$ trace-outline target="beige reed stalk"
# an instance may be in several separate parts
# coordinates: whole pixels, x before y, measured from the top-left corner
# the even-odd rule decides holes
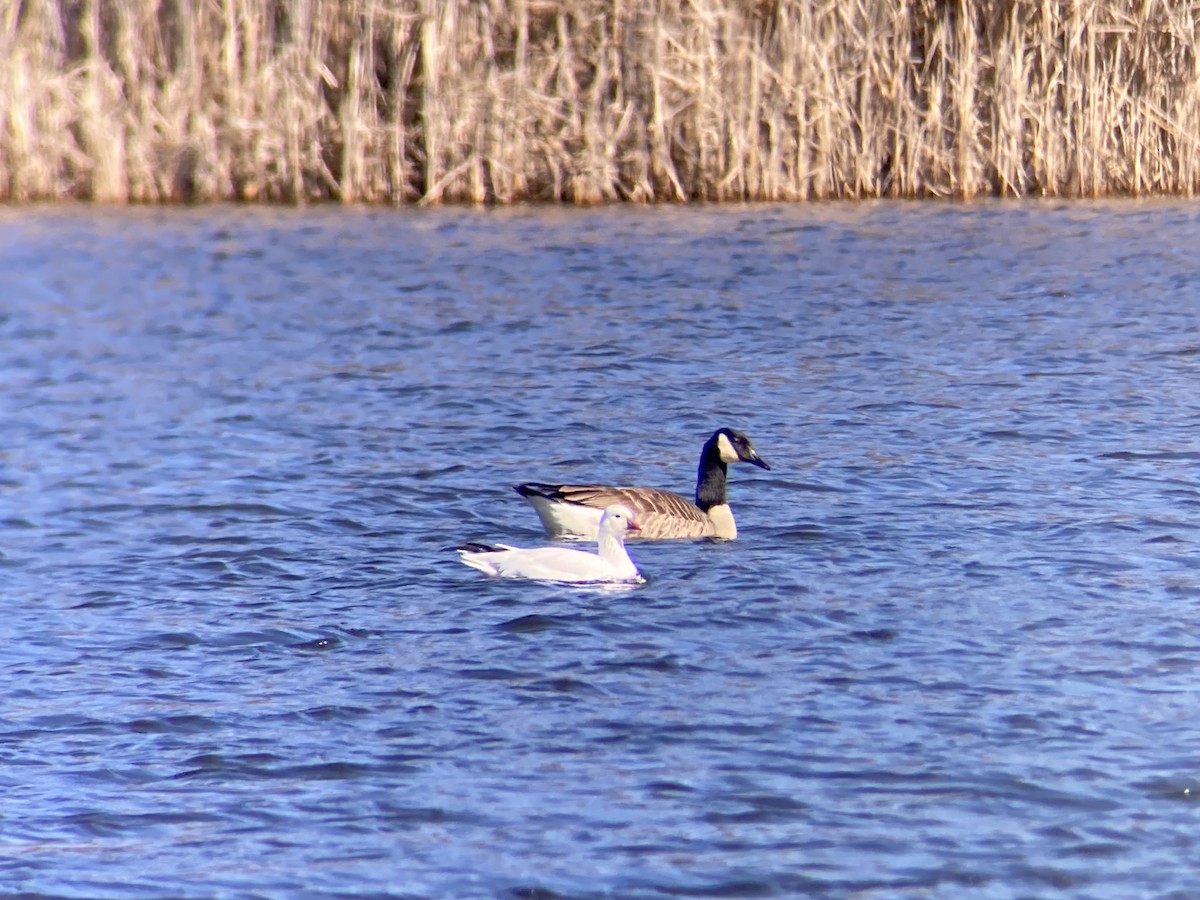
[[[788,200],[867,197],[1193,194],[1200,183],[1200,8],[1171,0],[401,0],[22,0],[0,4],[0,199],[11,202],[69,198],[114,202],[205,201],[435,203]]]

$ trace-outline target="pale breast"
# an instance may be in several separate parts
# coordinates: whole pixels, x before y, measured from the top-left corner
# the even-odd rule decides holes
[[[713,528],[712,534],[716,537],[731,540],[736,538],[737,534],[736,526],[731,509],[728,504],[718,504],[709,508],[708,515]]]

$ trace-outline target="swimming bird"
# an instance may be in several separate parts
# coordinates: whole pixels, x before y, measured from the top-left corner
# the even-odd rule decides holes
[[[640,527],[632,511],[624,505],[614,504],[603,510],[598,529],[598,554],[564,547],[546,547],[525,549],[502,545],[467,544],[457,547],[463,563],[493,576],[579,583],[639,582],[644,580],[625,549],[624,540],[627,531],[637,531]]]
[[[639,537],[650,539],[678,539],[710,536],[725,539],[736,539],[736,525],[726,497],[727,465],[734,462],[744,462],[769,470],[769,465],[759,457],[745,433],[729,428],[722,428],[715,431],[702,448],[698,469],[695,502],[680,494],[655,488],[611,486],[592,484],[553,484],[529,481],[513,488],[533,505],[550,537],[574,536],[595,539],[603,509],[615,503],[623,504],[633,511],[640,525]]]

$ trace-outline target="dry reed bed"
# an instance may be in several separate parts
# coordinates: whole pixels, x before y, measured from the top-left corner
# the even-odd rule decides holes
[[[461,0],[12,0],[0,4],[0,199],[11,201],[75,197],[121,202],[251,199],[279,201],[454,202],[803,199],[824,197],[1150,193],[1191,194],[1200,186],[1200,10],[1171,0]]]

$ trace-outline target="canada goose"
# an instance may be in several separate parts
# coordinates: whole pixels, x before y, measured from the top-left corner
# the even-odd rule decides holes
[[[769,470],[769,465],[758,456],[746,435],[729,427],[716,430],[703,447],[699,460],[695,504],[683,495],[655,488],[595,485],[555,484],[531,482],[518,485],[513,488],[533,505],[550,537],[574,536],[595,539],[602,509],[619,502],[633,510],[641,527],[638,535],[648,539],[675,539],[711,536],[726,539],[735,539],[738,531],[726,497],[727,463],[744,462]]]
[[[631,510],[623,505],[609,505],[602,513],[598,531],[598,554],[561,547],[548,547],[524,549],[501,545],[466,544],[458,548],[462,563],[494,576],[578,583],[594,583],[644,581],[623,545],[626,531],[637,531],[640,527]]]

